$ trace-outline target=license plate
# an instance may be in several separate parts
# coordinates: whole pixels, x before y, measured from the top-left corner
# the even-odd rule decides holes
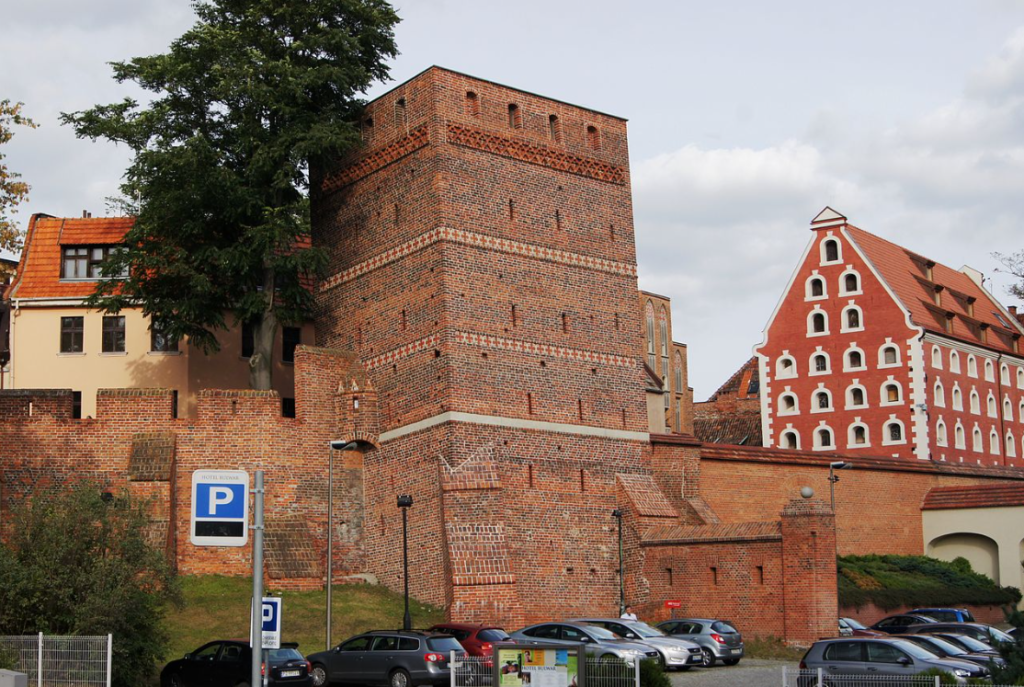
[[[742,653],[743,650],[741,649],[732,649],[731,652],[732,654]]]
[[[297,677],[301,675],[301,670],[290,670],[288,671],[282,671],[280,674],[282,678]]]

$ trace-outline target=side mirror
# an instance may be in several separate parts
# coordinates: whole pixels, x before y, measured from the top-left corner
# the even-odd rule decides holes
[[[637,637],[634,633],[628,632],[627,632],[625,636],[626,638],[631,639],[637,639]]]
[[[581,643],[590,643],[591,641],[590,637],[585,635],[580,638]]]
[[[191,660],[192,658],[192,654],[190,653],[186,653],[183,658],[187,660]]]
[[[897,663],[904,666],[911,665],[912,663],[911,659],[905,656],[901,656],[903,657],[898,658]]]

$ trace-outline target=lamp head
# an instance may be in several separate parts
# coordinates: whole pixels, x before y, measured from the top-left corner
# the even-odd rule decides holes
[[[329,443],[332,450],[346,451],[351,450],[358,448],[358,443],[354,441],[349,442],[339,441],[330,441]]]
[[[848,469],[853,467],[851,463],[844,461],[835,461],[830,463],[830,468],[834,470]]]
[[[613,517],[621,519],[623,515],[623,512],[619,509],[617,508],[613,510],[611,514]]]
[[[399,495],[397,498],[397,506],[400,508],[407,508],[413,506],[413,500],[411,495],[406,494],[404,495]]]

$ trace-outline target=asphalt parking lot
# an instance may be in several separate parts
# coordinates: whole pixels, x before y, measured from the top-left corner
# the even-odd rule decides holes
[[[783,687],[783,666],[788,666],[789,670],[794,671],[798,668],[795,663],[783,661],[747,658],[735,666],[715,666],[711,668],[695,668],[685,672],[672,671],[669,675],[674,687]]]

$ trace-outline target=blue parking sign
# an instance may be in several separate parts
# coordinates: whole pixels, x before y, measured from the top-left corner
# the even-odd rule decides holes
[[[244,546],[248,540],[248,518],[249,484],[248,473],[242,470],[199,470],[193,472],[191,522],[190,538],[193,544],[200,546]]]

